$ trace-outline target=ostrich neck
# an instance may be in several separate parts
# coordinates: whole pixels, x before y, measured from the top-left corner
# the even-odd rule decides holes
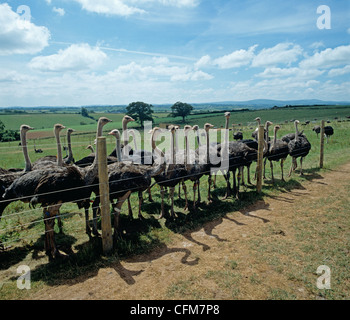
[[[96,145],[95,157],[93,162],[91,166],[93,170],[98,168],[98,143],[96,143]],[[103,134],[103,125],[100,121],[98,124],[96,136],[96,142],[97,142],[98,137],[101,137]]]
[[[71,161],[73,161],[73,154],[71,144],[71,134],[69,131],[67,135],[68,152],[69,153],[68,155],[68,159]]]
[[[173,132],[172,135],[172,163],[175,164],[176,160],[176,154],[175,139],[175,132]]]
[[[277,131],[275,128],[274,133],[273,146],[275,147],[276,146],[277,138]]]
[[[269,128],[268,130],[269,126],[267,123],[265,126],[265,140],[268,141],[269,139]]]
[[[196,130],[196,138],[198,146],[199,147],[202,145],[200,141],[199,132],[200,131]]]
[[[209,140],[210,142],[209,135],[209,130],[206,130],[206,162],[208,165],[209,161],[209,147],[210,145]]]
[[[151,138],[151,142],[152,150],[156,152],[160,155],[163,160],[164,157],[164,153],[157,147],[155,142],[154,139],[155,132],[153,132]]]
[[[120,137],[118,134],[116,137],[116,150],[118,161],[119,162],[120,162],[122,158],[121,145],[120,141]]]
[[[228,137],[229,121],[229,117],[226,117],[225,130],[226,128],[225,133],[225,143],[228,143]]]
[[[128,145],[129,141],[128,131],[127,126],[127,121],[124,120],[123,123],[122,127],[123,131],[123,135],[124,141],[123,139],[124,148]]]
[[[57,165],[59,166],[63,166],[63,160],[62,153],[61,142],[59,132],[55,131],[57,146]]]
[[[296,141],[299,135],[299,133],[297,123],[295,123],[295,139]]]
[[[130,134],[132,135],[133,139],[134,149],[135,151],[138,150],[136,142],[136,138],[134,130],[130,130]]]
[[[26,131],[25,133],[23,129],[21,132],[21,141],[22,149],[25,161],[25,172],[31,171],[32,167],[32,165],[29,157],[27,144],[26,135]]]
[[[186,169],[187,169],[188,161],[188,135],[186,131],[185,133],[185,153],[184,164]]]

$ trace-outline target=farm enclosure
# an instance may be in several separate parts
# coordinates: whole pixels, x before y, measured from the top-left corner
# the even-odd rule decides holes
[[[208,223],[214,226],[226,216],[232,218],[231,213],[236,210],[243,210],[247,206],[263,199],[256,195],[253,188],[247,187],[244,192],[241,203],[230,199],[224,201],[218,200],[211,206],[202,206],[196,214],[182,212],[183,200],[176,201],[179,218],[175,223],[168,221],[158,221],[154,219],[154,213],[159,213],[159,196],[155,196],[156,203],[144,203],[143,208],[147,222],[136,221],[130,222],[123,213],[122,222],[125,227],[125,233],[119,242],[117,250],[119,258],[123,261],[131,255],[149,251],[153,248],[163,248],[174,241],[174,237],[191,234],[190,230],[197,230]],[[66,204],[63,213],[65,234],[57,239],[63,247],[74,247],[75,257],[72,261],[67,261],[69,268],[70,275],[64,276],[63,269],[54,276],[44,277],[44,282],[60,283],[62,278],[72,278],[82,276],[87,271],[93,269],[97,266],[106,266],[104,262],[100,262],[98,244],[88,243],[84,231],[83,218],[77,214],[77,209],[68,204]],[[5,265],[12,265],[18,259],[21,248],[29,255],[24,258],[30,263],[32,255],[39,255],[43,244],[41,236],[38,240],[38,236],[42,231],[42,222],[39,218],[41,214],[40,210],[29,213],[27,217],[17,215],[11,216],[11,212],[28,210],[25,205],[15,204],[7,210],[1,224],[12,231],[6,234],[6,240],[15,243],[19,241],[20,245],[14,247],[2,257],[9,257]],[[312,144],[312,151],[305,162],[306,174],[305,178],[297,178],[293,176],[286,184],[279,182],[273,187],[268,179],[263,187],[265,197],[276,197],[275,192],[282,192],[286,194],[302,186],[304,180],[311,181],[319,179],[320,173],[318,169],[319,141],[315,133],[311,131],[312,125],[305,127],[305,132]],[[336,133],[326,147],[325,169],[322,175],[330,169],[348,161],[349,157],[349,122],[340,122],[332,121]],[[168,287],[168,297],[175,297],[182,291],[189,292],[188,286],[198,278],[194,277],[183,282],[175,282]],[[216,279],[224,274],[230,274],[227,269],[232,258],[228,258],[226,268],[220,269],[223,273],[213,273],[214,270],[208,270],[207,278]],[[38,287],[43,285],[41,277],[47,270],[45,266],[34,266]],[[224,188],[224,181],[221,177],[218,181],[218,187],[213,194],[219,199],[223,196]],[[282,124],[280,135],[293,131],[292,125],[281,120]],[[215,239],[225,239],[224,235],[220,233],[215,233]],[[136,195],[132,196],[133,209],[137,207]],[[32,223],[33,219],[38,221],[35,226],[28,229],[27,225]],[[205,179],[201,185],[202,191],[206,190],[207,185]],[[201,240],[196,237],[195,243],[204,249],[208,247],[200,246]],[[245,127],[243,131],[248,137],[250,129]],[[344,230],[348,230],[343,220],[340,225]],[[272,235],[276,232],[285,231],[282,227],[281,230],[273,230]],[[188,262],[196,262],[196,256]],[[264,221],[257,217],[252,220]],[[115,144],[111,140],[110,149]],[[11,229],[11,225],[15,225],[16,229]],[[257,273],[254,277],[259,280]],[[178,252],[187,252],[185,249]],[[301,227],[301,232],[306,230]],[[277,175],[281,173],[277,170]],[[235,277],[230,280],[234,281]],[[269,170],[267,174],[269,178]],[[38,260],[46,260],[42,258]]]

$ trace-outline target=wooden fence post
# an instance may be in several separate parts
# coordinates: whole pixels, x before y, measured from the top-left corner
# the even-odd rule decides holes
[[[323,119],[321,122],[321,127],[320,148],[320,168],[323,168],[324,158],[324,143],[325,127],[325,122]]]
[[[264,126],[262,125],[260,125],[258,131],[258,149],[257,168],[256,170],[257,174],[257,184],[256,186],[258,194],[259,192],[260,194],[262,190],[263,166],[263,158],[264,138]]]
[[[98,137],[97,142],[98,161],[99,181],[100,200],[101,212],[101,221],[102,237],[102,241],[103,253],[106,255],[112,251],[113,247],[112,229],[111,225],[110,208],[109,192],[108,175],[107,158],[106,137]]]

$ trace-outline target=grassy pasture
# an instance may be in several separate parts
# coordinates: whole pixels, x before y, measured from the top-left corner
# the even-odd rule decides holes
[[[152,190],[154,203],[145,202],[142,207],[142,213],[146,219],[143,223],[137,220],[129,221],[127,217],[127,204],[123,206],[121,218],[125,231],[118,242],[115,256],[107,260],[101,259],[100,244],[99,240],[89,242],[85,232],[83,212],[72,204],[63,204],[62,211],[65,235],[57,235],[57,242],[63,249],[72,246],[76,254],[70,259],[56,265],[48,265],[42,251],[44,244],[42,213],[41,208],[33,209],[20,202],[13,203],[6,209],[0,222],[0,240],[12,246],[9,251],[0,255],[0,283],[4,278],[15,284],[16,279],[9,279],[6,275],[7,269],[18,264],[29,264],[32,270],[32,290],[36,291],[47,285],[57,285],[74,278],[135,254],[145,253],[156,247],[171,243],[173,235],[197,228],[207,222],[221,217],[230,212],[238,210],[267,196],[272,196],[280,192],[287,192],[300,185],[307,179],[318,176],[324,171],[318,169],[319,153],[319,139],[312,130],[313,124],[301,127],[312,144],[311,152],[304,161],[303,167],[308,176],[302,177],[294,175],[284,183],[280,181],[280,165],[274,165],[276,184],[272,185],[270,179],[270,168],[267,164],[266,171],[268,179],[263,184],[263,195],[257,195],[254,187],[243,188],[241,201],[230,200],[220,200],[225,192],[225,180],[219,175],[217,182],[218,187],[212,192],[215,199],[213,205],[200,207],[197,213],[188,213],[183,210],[184,200],[178,200],[176,187],[175,210],[180,217],[174,222],[167,219],[158,220],[154,217],[160,213],[160,199],[159,188],[156,184]],[[263,121],[270,119],[275,123],[281,123],[283,128],[278,132],[279,137],[294,130],[293,124],[284,120],[297,118],[301,121],[317,119],[321,120],[321,115],[311,108],[302,118],[285,110],[257,111],[231,114],[231,123],[241,123],[246,125],[241,127],[245,138],[249,138],[252,130],[244,122],[253,122],[255,117],[260,116]],[[347,162],[350,156],[350,122],[338,122],[333,120],[331,124],[336,131],[328,144],[325,144],[325,171]],[[0,143],[1,156],[0,167],[23,167],[23,157],[18,143]],[[309,253],[303,259],[307,260],[311,253],[313,258],[322,253],[323,248],[315,250],[307,240],[309,236],[308,230],[313,227],[313,220],[295,222],[303,251]],[[290,254],[291,249],[275,243],[268,243],[267,235],[263,240],[255,238],[251,240],[250,246],[259,246],[259,257],[265,259],[274,253],[277,245],[282,254]],[[94,134],[86,135],[72,134],[74,156],[77,160],[90,152],[84,147],[94,141]],[[189,123],[203,125],[206,121],[218,126],[224,125],[224,115],[212,116],[196,115],[188,117]],[[31,293],[16,290],[14,285],[5,285],[0,291],[0,299],[26,298]],[[343,263],[344,258],[340,253],[345,244],[333,242],[329,251],[339,252],[332,258],[341,263],[339,267],[345,278],[348,266]],[[55,154],[54,140],[49,139],[36,140],[36,147],[45,149],[46,154]],[[167,298],[178,297],[179,293],[187,290],[188,283],[184,281],[169,288]],[[215,273],[207,273],[207,277],[224,286],[237,287],[237,283],[221,283],[225,279],[219,271]],[[340,116],[331,112],[336,110],[346,116],[350,108],[329,109],[322,114],[325,120]],[[114,124],[120,124],[122,115],[105,115],[116,122],[107,125],[105,132],[114,128]],[[346,213],[344,208],[340,213],[332,211],[333,222],[339,219],[345,224]],[[281,291],[275,290],[270,293],[270,299],[292,298]],[[202,202],[206,200],[207,180],[205,176],[201,181]],[[35,154],[33,150],[33,140],[29,140],[30,157],[33,162],[44,154]],[[138,203],[137,195],[132,193],[131,202],[135,218],[137,213]],[[237,266],[234,260],[227,268],[225,275],[232,275]],[[267,262],[274,268],[282,268],[282,263],[274,258]],[[108,152],[114,148],[114,138],[108,136]],[[295,269],[292,274],[299,282],[306,281]],[[189,200],[192,201],[192,185],[187,183]],[[285,177],[291,163],[289,156],[285,163]],[[342,297],[343,292],[335,292],[329,299]],[[260,280],[258,273],[250,280],[258,284]],[[326,231],[320,241],[329,244]],[[191,295],[193,299],[202,295]],[[165,209],[169,209],[169,200]],[[96,125],[91,125],[94,132]],[[255,170],[253,165],[251,177]],[[306,227],[301,223],[307,223]]]

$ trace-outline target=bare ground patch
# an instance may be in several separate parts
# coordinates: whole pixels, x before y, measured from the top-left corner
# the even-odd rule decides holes
[[[57,286],[46,285],[42,290],[32,293],[30,299],[223,299],[349,299],[350,285],[348,267],[350,247],[349,206],[350,176],[350,163],[323,174],[307,174],[304,182],[292,190],[279,192],[241,210],[230,213],[195,230],[173,235],[171,244],[161,246],[147,254],[136,256],[113,263],[108,268],[103,268]],[[332,290],[327,291],[316,289],[317,267],[324,264],[329,265],[332,271]]]

